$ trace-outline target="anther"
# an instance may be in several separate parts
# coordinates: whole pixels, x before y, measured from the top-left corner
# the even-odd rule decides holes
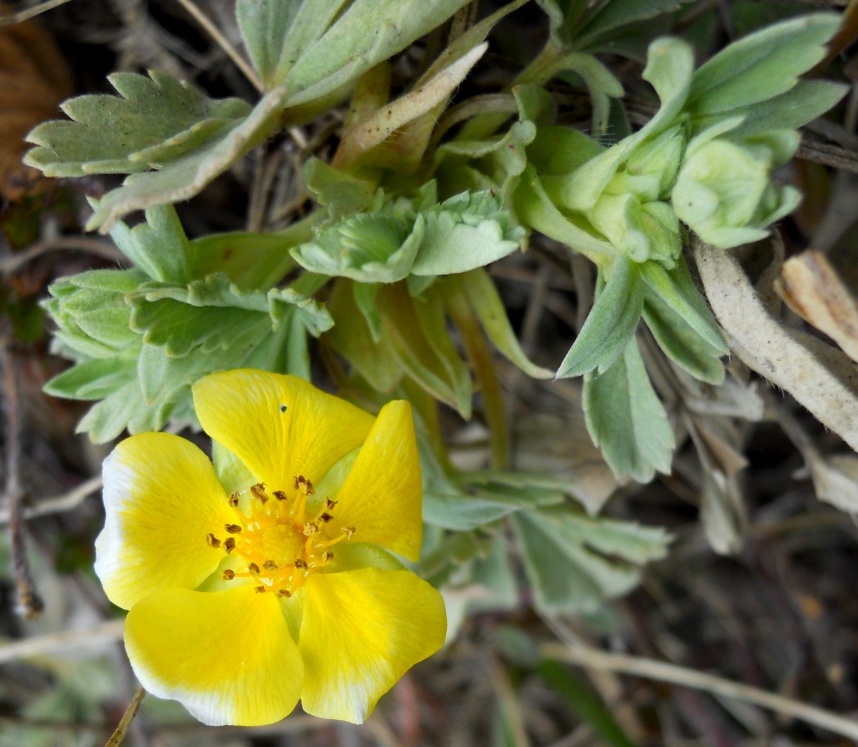
[[[311,522],[304,525],[303,532],[303,536],[310,536],[318,532],[319,528],[317,524]]]
[[[273,570],[277,568],[278,567],[276,562],[272,560],[266,560],[263,564],[263,568],[267,570]]]
[[[208,533],[206,537],[207,543],[213,548],[219,548],[221,545],[221,540],[215,537],[214,533]]]
[[[235,549],[236,543],[234,537],[230,537],[225,540],[224,545],[227,554],[231,553]]]
[[[335,501],[329,498],[326,498],[326,501],[325,506],[327,510],[333,510],[336,505],[337,505],[338,501]]]
[[[291,593],[289,590],[281,588],[277,591],[278,596],[282,597],[287,598],[291,597]]]
[[[233,491],[229,497],[228,502],[231,507],[237,507],[239,503],[240,495],[240,491]]]
[[[242,526],[235,524],[226,524],[225,529],[228,533],[233,534],[239,534],[242,530]]]
[[[330,521],[334,518],[333,515],[327,512],[323,512],[319,517],[319,521],[320,520],[325,523],[329,522]]]
[[[253,562],[248,565],[248,569],[252,574],[257,575],[260,573],[260,569],[258,565]]]
[[[286,501],[288,498],[286,494],[281,490],[277,490],[273,492],[274,497],[279,501]]]
[[[351,538],[351,537],[355,532],[356,530],[354,526],[343,527],[342,531],[346,534],[347,538]]]
[[[326,551],[324,554],[324,558],[325,562],[327,562],[333,559],[335,554],[331,551]]]
[[[258,593],[263,593],[266,591],[266,587],[264,585],[260,585],[260,586],[255,587],[255,592]]]
[[[305,561],[303,559],[299,558],[297,559],[296,559],[294,564],[296,568],[301,569],[306,569],[307,565]]]
[[[222,574],[223,580],[229,581],[235,579],[235,571],[231,569],[225,569]]]
[[[264,483],[257,483],[259,484],[252,485],[250,489],[253,496],[254,497],[259,500],[263,503],[267,503],[268,497],[265,491],[265,487]]]

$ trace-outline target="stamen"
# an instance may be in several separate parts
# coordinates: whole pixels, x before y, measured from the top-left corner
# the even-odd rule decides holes
[[[268,497],[265,491],[265,483],[257,483],[259,484],[252,485],[250,489],[253,497],[259,500],[264,504],[268,501]]]
[[[230,569],[225,569],[222,574],[223,580],[229,581],[234,579],[236,574],[234,570]]]
[[[286,589],[282,588],[277,591],[278,596],[282,597],[287,598],[291,597],[291,592]]]
[[[267,570],[273,570],[278,568],[276,567],[278,567],[276,562],[272,560],[266,560],[263,564],[263,568]]]
[[[326,498],[325,507],[328,510],[333,510],[334,508],[338,503],[338,501],[335,501],[329,498]]]
[[[215,537],[214,533],[208,533],[206,537],[207,543],[213,548],[219,548],[221,545],[221,540]]]
[[[317,524],[311,522],[304,525],[303,532],[304,536],[310,536],[318,532],[319,528]]]
[[[257,564],[252,562],[248,565],[248,569],[252,574],[257,575],[260,573],[260,569],[258,565]]]
[[[303,559],[299,558],[297,559],[296,559],[294,564],[296,568],[301,569],[303,569],[302,570],[307,568],[307,564],[306,563]]]
[[[273,492],[274,497],[279,501],[286,501],[288,498],[286,494],[281,490],[277,490]]]
[[[237,534],[242,531],[242,527],[236,524],[226,524],[225,527],[226,531],[231,534]]]
[[[260,585],[260,586],[255,587],[255,592],[258,593],[263,593],[266,591],[266,587],[264,585]]]
[[[227,554],[231,553],[235,549],[236,543],[234,537],[230,537],[225,540],[224,545]]]
[[[231,507],[237,507],[239,503],[240,495],[240,491],[233,491],[229,497],[228,502]]]
[[[348,539],[350,539],[355,532],[356,531],[355,527],[351,526],[347,526],[349,527],[344,527],[342,530],[345,534]]]
[[[318,517],[320,521],[326,523],[332,520],[333,520],[334,516],[328,512],[324,512]]]

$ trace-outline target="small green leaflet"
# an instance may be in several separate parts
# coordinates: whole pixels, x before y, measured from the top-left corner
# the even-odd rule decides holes
[[[72,121],[50,121],[37,126],[28,136],[28,141],[37,145],[25,155],[25,162],[52,177],[81,176],[98,173],[130,174],[144,171],[187,154],[218,138],[248,115],[251,109],[247,103],[235,98],[211,100],[190,84],[157,71],[151,71],[149,77],[132,73],[114,73],[107,78],[120,95],[85,95],[68,100],[60,107]]]
[[[557,378],[568,378],[595,371],[600,375],[608,370],[623,353],[633,336],[640,318],[643,306],[643,286],[640,276],[639,265],[623,257],[618,257],[613,264],[610,276],[599,294],[583,326],[572,347],[562,362],[557,373]],[[601,283],[604,272],[600,267],[597,288]]]
[[[524,566],[533,589],[537,608],[546,615],[596,612],[608,600],[626,593],[639,583],[642,565],[664,557],[671,538],[663,529],[597,517],[590,517],[565,507],[518,512],[511,517],[523,552]]]
[[[622,356],[602,375],[586,374],[584,380],[583,403],[588,431],[617,478],[630,476],[641,484],[651,481],[656,471],[669,474],[674,444],[674,436],[664,409],[649,380],[635,340],[630,339]]]

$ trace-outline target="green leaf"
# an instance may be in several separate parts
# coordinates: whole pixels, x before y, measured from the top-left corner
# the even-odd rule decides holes
[[[544,475],[519,472],[511,473],[492,471],[483,473],[466,473],[444,487],[448,492],[429,490],[424,495],[424,519],[431,524],[458,531],[466,531],[490,524],[516,511],[560,504],[564,502],[569,487],[568,480]],[[458,492],[451,492],[457,486]]]
[[[131,174],[122,186],[109,192],[101,201],[98,209],[86,224],[86,229],[107,231],[117,219],[132,211],[185,200],[192,197],[217,176],[221,174],[252,148],[266,139],[276,130],[288,95],[287,89],[279,87],[266,94],[246,116],[230,123],[229,127],[177,157],[172,153],[158,164],[160,170]],[[110,129],[102,120],[98,126]]]
[[[188,241],[175,209],[170,204],[151,208],[145,212],[146,222],[131,229],[124,222],[116,222],[109,233],[117,246],[138,268],[142,270],[153,280],[167,282],[184,283],[189,280],[188,257]],[[97,207],[97,202],[91,201],[93,205]]]
[[[79,363],[51,379],[44,387],[44,391],[53,396],[71,399],[90,400],[102,399],[118,388],[124,386],[135,379],[135,372],[126,359],[115,358],[95,359]]]
[[[676,125],[690,90],[694,65],[693,51],[689,45],[677,39],[663,38],[655,41],[650,45],[643,77],[653,85],[661,102],[658,112],[643,128],[588,161],[567,180],[562,191],[561,201],[564,206],[577,210],[586,210],[593,207],[613,176],[639,145]]]
[[[678,316],[704,341],[719,355],[726,355],[730,352],[719,326],[708,307],[705,300],[695,286],[684,260],[680,261],[670,272],[657,262],[648,262],[640,265],[641,278],[649,290],[662,301]]]
[[[612,38],[621,36],[620,29],[634,25],[663,14],[677,11],[690,0],[622,0],[611,0],[594,6],[595,10],[588,18],[575,29],[575,47],[579,49],[590,49]]]
[[[424,326],[426,322],[416,311],[415,304],[422,303],[410,297],[402,283],[382,286],[378,295],[378,307],[383,319],[383,336],[401,367],[425,390],[438,400],[445,402],[456,409],[463,418],[468,419],[471,413],[472,386],[469,373],[458,353],[451,354],[449,345],[440,343]]]
[[[645,290],[645,300],[643,310],[643,317],[660,348],[677,364],[697,379],[716,385],[722,383],[724,376],[724,367],[720,359],[723,353],[713,347],[694,330],[681,315],[677,314],[661,297],[647,286]]]
[[[421,276],[443,275],[461,273],[484,266],[505,256],[518,249],[524,233],[523,229],[513,225],[510,213],[502,208],[500,199],[487,190],[474,193],[462,193],[451,198],[425,212],[425,231],[411,270],[413,274]]]
[[[308,191],[318,203],[326,208],[330,217],[335,219],[348,216],[369,209],[378,190],[375,184],[333,167],[318,158],[310,158],[304,168],[304,180]]]
[[[630,476],[640,483],[649,482],[657,471],[667,474],[670,470],[674,437],[664,409],[651,385],[639,353],[636,342],[633,338],[628,343],[622,357],[602,375],[587,374],[584,380],[583,403],[588,431],[614,473],[619,478]]]
[[[849,90],[848,85],[822,80],[807,80],[801,79],[787,92],[766,100],[731,110],[730,115],[741,115],[744,119],[731,133],[733,137],[742,137],[770,132],[773,128],[787,130],[799,128],[830,110]],[[710,128],[715,124],[723,120],[724,114],[720,112],[714,114],[695,116],[692,120],[692,137]]]
[[[637,524],[590,516],[563,507],[517,512],[511,519],[521,546],[526,573],[533,587],[537,609],[546,614],[577,614],[597,611],[608,600],[626,593],[639,584],[641,565],[664,557],[670,538],[662,529],[643,527]]]
[[[643,287],[640,277],[639,265],[621,257],[614,262],[608,279],[598,296],[585,322],[572,347],[559,367],[557,378],[570,378],[594,371],[600,374],[608,370],[623,353],[634,335],[643,308]],[[600,268],[598,285],[602,282],[603,272]]]
[[[290,105],[295,106],[319,97],[355,79],[380,62],[389,58],[405,48],[415,40],[442,24],[469,0],[438,0],[428,3],[423,0],[354,0],[350,6],[324,33],[317,37],[318,27],[303,38],[314,40],[302,50],[300,57],[283,78],[283,83],[291,92]],[[313,3],[318,8],[321,3]]]
[[[292,313],[299,313],[308,331],[316,336],[331,327],[332,321],[326,311],[315,302],[287,289],[271,289],[267,294],[260,291],[241,291],[223,275],[215,274],[183,286],[155,283],[143,284],[130,299],[132,309],[131,328],[142,334],[145,343],[163,348],[168,357],[184,357],[195,351],[205,354],[244,346],[251,347],[258,343],[259,336],[269,329],[276,331],[285,317]]]
[[[359,213],[323,225],[316,230],[314,239],[291,250],[292,257],[305,269],[325,275],[345,277],[364,283],[391,283],[404,279],[410,272],[425,231],[425,221],[422,215],[389,204],[381,212]]]
[[[798,76],[808,71],[825,56],[827,42],[837,30],[841,22],[839,15],[819,13],[785,21],[763,29],[730,45],[701,66],[694,74],[687,103],[687,110],[695,115],[723,112],[733,114],[732,110],[770,99],[788,91],[796,85]],[[773,121],[772,128],[780,128],[779,124]]]
[[[288,34],[302,6],[312,4],[298,0],[239,0],[236,4],[236,17],[239,29],[252,63],[267,90],[275,87],[282,82],[282,76],[278,76],[278,69],[281,64]],[[331,6],[330,2],[324,4]]]
[[[144,171],[159,163],[177,158],[219,137],[249,114],[250,106],[239,99],[211,100],[190,84],[152,70],[149,78],[133,73],[113,73],[108,79],[120,95],[85,95],[68,100],[61,107],[72,121],[50,121],[37,126],[28,136],[28,141],[37,145],[25,155],[25,162],[52,177],[82,176],[97,173],[134,173]]]
[[[525,373],[533,378],[546,379],[555,376],[552,371],[532,363],[523,351],[510,323],[506,310],[494,284],[486,271],[479,269],[445,279],[442,284],[450,283],[459,284],[463,295],[471,306],[488,338],[500,353]]]
[[[617,250],[590,224],[585,216],[576,212],[561,212],[546,192],[534,167],[529,164],[514,194],[514,210],[520,222],[524,225],[530,227],[586,256],[597,264],[602,264],[617,255]]]

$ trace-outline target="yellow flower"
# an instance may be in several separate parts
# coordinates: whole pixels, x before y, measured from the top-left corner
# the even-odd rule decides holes
[[[128,611],[124,643],[140,683],[155,696],[179,700],[197,719],[209,724],[261,725],[278,721],[290,713],[300,698],[307,713],[359,723],[366,718],[380,697],[412,666],[441,648],[447,621],[441,595],[399,562],[390,552],[417,561],[422,538],[421,479],[410,406],[401,400],[384,406],[377,418],[294,377],[247,370],[208,375],[193,387],[198,420],[214,442],[214,464],[191,442],[167,433],[144,433],[119,443],[104,464],[105,527],[96,543],[96,570],[111,601]]]

